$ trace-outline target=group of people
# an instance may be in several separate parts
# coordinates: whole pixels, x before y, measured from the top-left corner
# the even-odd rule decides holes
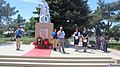
[[[55,51],[59,50],[59,52],[64,53],[66,53],[64,48],[65,40],[65,34],[66,36],[64,29],[63,31],[63,27],[60,27],[60,31],[59,29],[58,33],[56,29],[53,30],[51,38],[53,43],[53,50]],[[74,40],[75,52],[78,52],[79,48],[78,44],[79,45],[80,38],[82,38],[82,42],[84,50],[83,52],[87,52],[88,37],[88,33],[85,27],[84,26],[84,30],[81,34],[78,28],[75,29],[75,31],[72,36],[74,37]],[[20,27],[19,26],[15,32],[16,42],[16,50],[20,50],[21,42],[23,34],[24,33],[20,30],[23,28]],[[99,40],[99,44],[97,48],[104,51],[105,53],[107,50],[107,43],[104,35],[101,35],[100,38],[99,36],[97,40]],[[58,49],[57,47],[58,45]]]
[[[58,41],[58,48],[59,52],[60,52],[66,53],[64,47],[65,39],[65,35],[66,35],[64,31],[63,32],[63,27],[60,27],[60,29],[57,33],[57,30],[55,28],[54,31],[52,33],[52,37],[51,38],[53,41],[53,50],[56,51],[57,49],[57,39]],[[62,51],[61,52],[61,47],[62,47]]]
[[[57,49],[57,44],[58,44],[58,48],[59,52],[60,52],[66,53],[64,48],[65,40],[65,35],[66,35],[64,31],[63,32],[63,27],[60,27],[60,31],[59,29],[58,33],[56,29],[53,30],[51,40],[52,38],[53,44],[53,50],[56,51]],[[82,34],[80,32],[78,28],[77,27],[74,33],[73,32],[74,42],[75,48],[75,52],[78,52],[79,48],[79,45],[78,47],[79,43],[80,37],[82,37],[82,39],[84,50],[83,52],[87,52],[87,47],[88,37],[88,33],[85,27],[84,26],[84,30]],[[62,47],[62,51],[61,52],[61,47]],[[57,42],[58,40],[58,43]]]
[[[100,34],[100,36],[96,39],[98,40],[98,44],[97,48],[105,52],[107,52],[107,43],[106,38],[104,34]]]
[[[51,39],[53,43],[53,50],[55,51],[59,50],[59,52],[64,53],[66,53],[64,47],[65,41],[65,37],[66,35],[64,29],[63,31],[63,27],[60,27],[59,31],[57,33],[57,31],[55,28],[52,33]],[[88,33],[86,28],[84,26],[84,31],[81,33],[78,28],[76,28],[72,36],[74,37],[74,40],[75,52],[78,52],[79,50],[79,45],[78,47],[79,43],[81,37],[82,38],[82,42],[84,50],[83,52],[87,52],[87,48],[88,44],[87,46],[88,42]],[[98,44],[96,48],[104,51],[105,53],[107,50],[107,43],[105,37],[106,36],[101,34],[97,39],[98,40]],[[21,31],[22,27],[18,27],[16,31],[15,30],[16,44],[16,50],[20,50],[21,42],[23,36],[23,32],[22,29]],[[91,46],[92,44],[92,42],[90,41]],[[58,49],[57,47],[58,45]]]

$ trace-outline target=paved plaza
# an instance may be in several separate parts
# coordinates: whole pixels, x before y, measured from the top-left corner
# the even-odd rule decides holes
[[[73,57],[88,56],[92,56],[90,57],[94,56],[92,57],[96,56],[100,56],[107,57],[105,56],[109,57],[108,56],[115,58],[120,58],[120,51],[108,48],[108,52],[104,53],[104,52],[99,50],[89,49],[88,50],[85,54],[85,52],[83,52],[83,48],[80,46],[79,52],[75,52],[74,46],[70,46],[69,48],[65,48],[65,49],[67,53],[65,54],[61,53],[57,51],[51,51],[50,57]],[[17,51],[16,48],[15,42],[11,42],[3,44],[0,46],[0,55],[10,55],[17,56],[21,56],[26,53],[33,49],[34,49],[34,45],[30,44],[31,45],[21,45],[21,50]]]
[[[108,52],[105,53],[105,52],[98,50],[88,49],[87,53],[83,52],[83,47],[79,46],[80,47],[79,52],[75,52],[74,46],[73,45],[67,48],[65,48],[65,51],[68,52],[64,54],[59,52],[60,51],[54,51],[50,49],[34,49],[34,45],[32,45],[32,43],[29,45],[21,45],[21,49],[19,50],[20,51],[16,50],[16,47],[15,42],[8,42],[10,43],[1,44],[0,49],[0,66],[22,67],[62,67],[60,66],[65,67],[74,67],[72,66],[81,67],[108,67],[109,64],[119,64],[120,62],[120,51],[108,48]]]

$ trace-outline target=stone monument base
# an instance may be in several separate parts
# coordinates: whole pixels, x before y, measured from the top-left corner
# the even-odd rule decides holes
[[[35,38],[37,40],[38,37],[40,36],[40,37],[42,37],[43,39],[49,39],[49,41],[51,41],[51,35],[53,31],[53,23],[36,23],[36,25],[35,25]],[[36,41],[36,42],[38,42]]]

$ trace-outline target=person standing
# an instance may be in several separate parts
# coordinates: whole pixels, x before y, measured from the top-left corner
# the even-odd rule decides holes
[[[58,37],[57,34],[56,29],[54,29],[52,33],[53,46],[53,50],[56,51],[57,49],[56,50],[57,44]]]
[[[84,26],[84,29],[82,37],[83,44],[84,50],[83,52],[87,52],[87,46],[88,38],[88,34],[86,28]]]
[[[17,49],[15,50],[20,50],[21,40],[22,40],[23,32],[21,31],[21,27],[18,27],[16,31],[15,31],[16,43],[16,47]]]
[[[58,48],[61,53],[61,47],[62,45],[62,49],[63,53],[66,53],[64,48],[65,38],[65,32],[63,31],[63,27],[60,27],[60,29],[57,33],[58,37],[58,46],[59,44]]]
[[[103,34],[101,34],[100,41],[100,50],[104,50],[102,51],[107,52],[107,41],[106,43],[105,35]]]
[[[76,30],[73,35],[74,39],[75,51],[78,52],[79,47],[78,46],[80,37],[80,33],[76,27]]]

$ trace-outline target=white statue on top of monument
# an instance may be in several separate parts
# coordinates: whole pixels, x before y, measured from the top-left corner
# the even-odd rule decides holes
[[[50,23],[50,16],[48,3],[44,0],[42,0],[40,4],[40,8],[39,21],[41,23]]]

